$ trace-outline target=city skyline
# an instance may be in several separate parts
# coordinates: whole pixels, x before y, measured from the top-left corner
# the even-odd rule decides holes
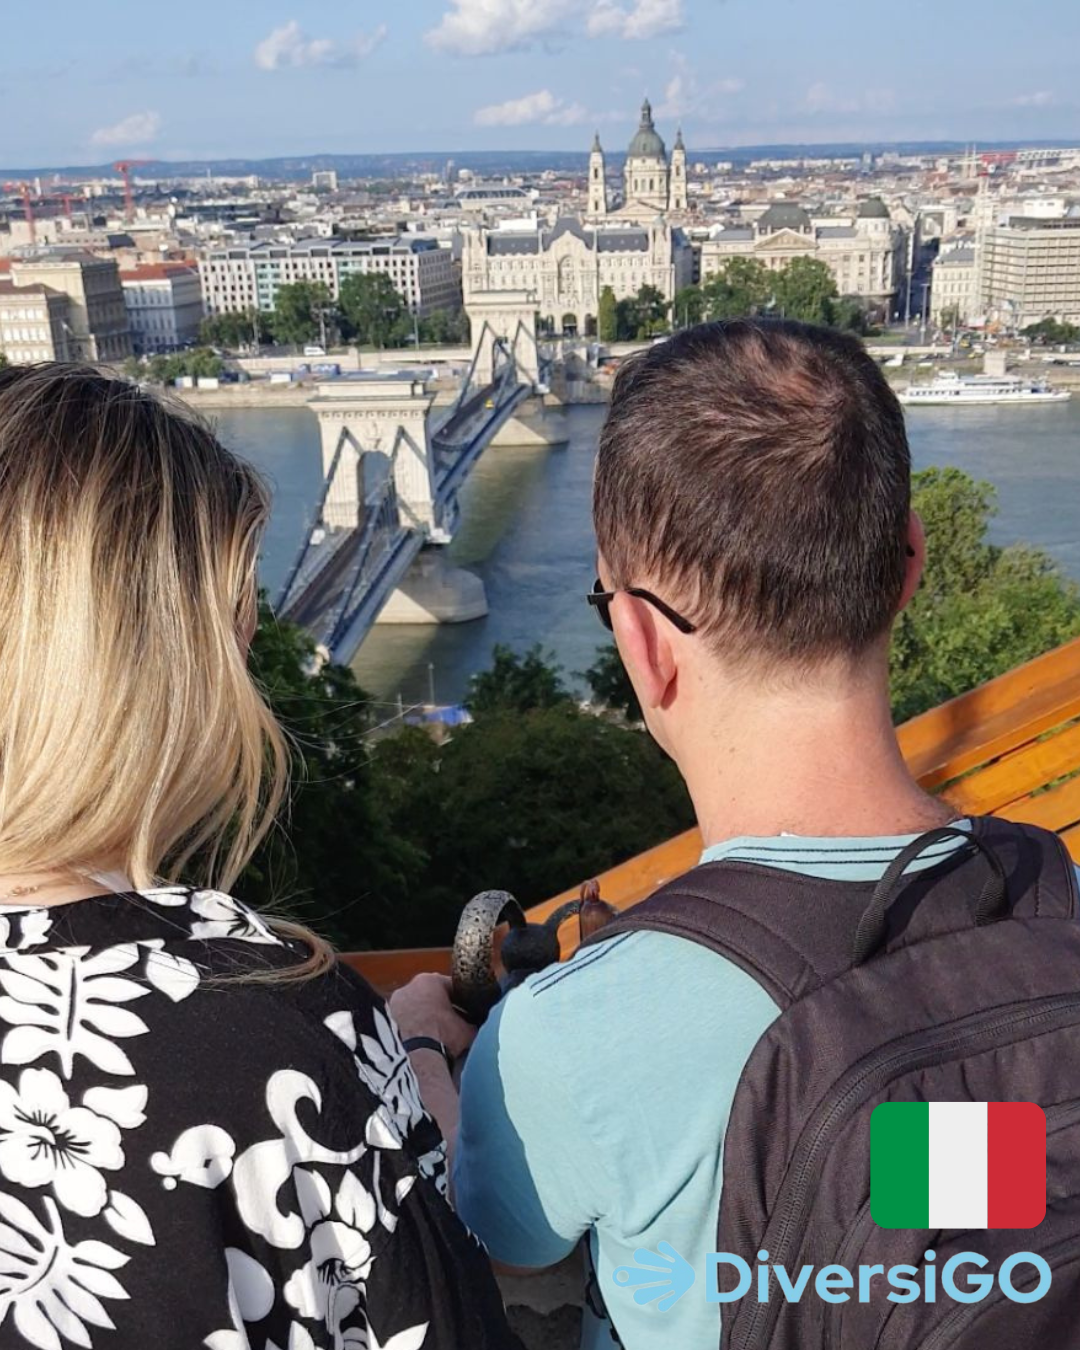
[[[120,156],[167,160],[448,151],[586,149],[595,130],[617,151],[633,131],[642,94],[648,94],[667,133],[681,125],[689,147],[852,141],[1031,140],[1080,137],[1080,103],[1073,94],[1069,55],[1080,41],[1080,9],[1058,0],[1041,7],[1039,24],[1005,0],[987,0],[974,23],[970,8],[913,0],[899,12],[845,0],[824,0],[812,7],[775,0],[782,22],[770,23],[762,6],[738,0],[429,0],[392,11],[377,5],[332,5],[325,0],[224,8],[189,0],[182,25],[129,0],[110,0],[104,15],[65,2],[46,9],[23,6],[6,18],[6,48],[0,58],[0,164],[34,166],[99,164]]]

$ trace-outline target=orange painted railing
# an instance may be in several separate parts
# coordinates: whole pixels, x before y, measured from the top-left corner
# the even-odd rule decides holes
[[[1079,638],[915,718],[897,728],[900,745],[911,770],[925,789],[941,793],[960,810],[1029,822],[1059,832],[1080,862],[1080,642]],[[622,909],[647,897],[662,883],[693,867],[701,851],[701,839],[695,828],[610,869],[600,877],[602,897]],[[388,992],[421,971],[449,971],[449,949],[430,948],[353,954],[345,958],[377,987]],[[528,910],[530,920],[543,920],[561,903],[578,895],[575,887]],[[574,948],[577,924],[570,920],[561,931],[564,957]],[[478,878],[478,886],[498,884],[498,878]]]

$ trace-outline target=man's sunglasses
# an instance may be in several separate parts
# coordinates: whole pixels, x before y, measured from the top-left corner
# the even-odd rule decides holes
[[[645,589],[633,587],[623,589],[621,593],[631,595],[652,605],[681,632],[688,635],[697,632],[697,625],[678,613],[659,598]],[[613,631],[610,610],[611,603],[619,591],[605,591],[601,581],[598,577],[591,592],[586,596],[588,604],[596,609],[599,619],[608,631]]]

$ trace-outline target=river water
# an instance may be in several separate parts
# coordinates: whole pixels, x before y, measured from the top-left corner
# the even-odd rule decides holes
[[[376,626],[352,663],[362,686],[380,701],[426,702],[433,686],[438,703],[460,700],[472,673],[487,666],[496,642],[522,650],[538,642],[572,676],[588,667],[606,637],[583,597],[595,578],[590,515],[591,468],[603,407],[583,406],[569,409],[571,441],[561,448],[490,448],[481,458],[461,495],[462,525],[449,551],[449,561],[476,571],[485,582],[490,615],[472,623],[442,626]],[[922,408],[909,413],[909,432],[916,467],[955,465],[998,488],[999,512],[991,536],[1001,544],[1021,540],[1043,547],[1080,581],[1080,397],[1068,403],[1044,407]],[[266,472],[275,489],[274,510],[264,550],[261,575],[272,597],[283,578],[301,539],[321,486],[319,437],[314,416],[304,409],[223,411],[217,419],[223,440]]]

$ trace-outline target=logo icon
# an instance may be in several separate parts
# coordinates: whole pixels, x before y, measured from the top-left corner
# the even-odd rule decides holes
[[[1032,1103],[885,1102],[875,1107],[871,1119],[871,1218],[880,1227],[890,1229],[962,1229],[1033,1228],[1044,1219],[1046,1207],[1046,1123],[1043,1109]]]
[[[643,1248],[635,1250],[634,1259],[639,1265],[618,1267],[612,1274],[617,1286],[625,1288],[636,1286],[633,1296],[636,1303],[644,1305],[659,1299],[657,1306],[658,1311],[668,1311],[695,1283],[695,1272],[688,1262],[665,1240],[658,1243],[658,1254]]]

